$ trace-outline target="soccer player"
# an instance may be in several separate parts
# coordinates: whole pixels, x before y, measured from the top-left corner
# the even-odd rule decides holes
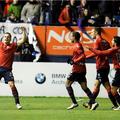
[[[97,57],[97,55],[93,53],[87,56],[86,57],[86,58],[95,57],[96,61],[96,65],[97,73],[95,82],[94,87],[93,93],[95,100],[98,95],[100,90],[101,83],[103,85],[106,90],[108,94],[108,96],[112,103],[114,107],[114,108],[118,107],[118,106],[115,99],[112,94],[111,92],[111,88],[108,76],[110,68],[109,63],[109,57],[107,56],[100,56],[98,55]],[[101,37],[102,29],[98,27],[95,27],[93,30],[92,37],[95,39],[94,44],[94,49],[99,50],[105,50],[110,48],[110,46],[109,42],[105,40]],[[83,106],[87,107],[86,105],[88,104],[84,103]]]
[[[26,29],[23,27],[21,27],[22,32],[22,36],[21,39],[16,42],[18,43],[11,43],[11,37],[12,37],[10,33],[9,32],[5,33],[2,39],[2,41],[0,41],[0,80],[3,77],[5,81],[5,83],[9,85],[10,87],[15,100],[15,102],[17,109],[21,109],[23,107],[20,104],[18,92],[14,82],[14,77],[12,71],[12,67],[14,56],[14,54],[18,46],[22,45],[26,40]]]
[[[89,104],[91,104],[91,106],[90,110],[95,110],[97,108],[98,104],[99,103],[95,102],[93,95],[88,87],[87,88],[86,72],[85,57],[84,50],[81,43],[79,42],[80,38],[80,34],[77,32],[72,32],[71,37],[71,41],[73,44],[73,55],[71,60],[70,58],[67,62],[72,65],[73,65],[72,67],[72,71],[69,75],[66,82],[66,88],[70,97],[72,101],[72,102],[71,106],[67,108],[69,110],[74,108],[78,106],[78,104],[75,98],[73,90],[71,85],[72,85],[74,81],[77,81],[80,85],[83,91],[86,93],[90,100],[89,99]]]
[[[120,88],[120,37],[116,36],[115,36],[112,42],[113,43],[113,47],[110,49],[102,51],[98,50],[97,50],[90,48],[88,49],[91,50],[93,52],[95,52],[93,53],[100,56],[104,56],[103,57],[107,55],[113,56],[112,57],[112,61],[114,66],[115,72],[116,70],[114,78],[112,82],[112,84],[111,91],[114,97],[119,105],[118,107],[114,107],[113,110],[120,110],[120,96],[118,92],[118,91]]]

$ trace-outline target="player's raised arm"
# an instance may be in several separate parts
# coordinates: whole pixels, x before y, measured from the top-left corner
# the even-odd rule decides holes
[[[22,33],[22,37],[17,41],[17,45],[20,46],[27,40],[27,34],[26,36],[27,32],[26,34],[26,28],[25,27],[21,27]]]

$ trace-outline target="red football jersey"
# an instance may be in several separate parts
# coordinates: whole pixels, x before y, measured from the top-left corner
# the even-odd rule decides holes
[[[120,48],[118,47],[113,47],[113,48],[106,50],[102,51],[93,49],[90,50],[92,51],[96,54],[103,57],[106,55],[108,56],[108,55],[112,56],[112,61],[115,69],[120,69]]]
[[[12,43],[9,45],[7,45],[2,42],[0,42],[0,67],[3,67],[8,69],[12,69],[12,66],[14,58],[14,52],[16,51],[17,45],[16,43]]]
[[[81,73],[82,72],[86,72],[85,59],[84,49],[83,48],[81,43],[77,42],[78,43],[74,43],[73,48],[73,55],[72,59],[74,62],[72,69],[72,72]]]
[[[109,60],[108,56],[96,56],[96,68],[97,70],[102,69],[110,68],[109,67]],[[94,44],[94,49],[99,50],[105,50],[110,48],[110,44],[105,40],[103,38],[102,39],[100,35],[99,38],[98,36]]]
[[[112,55],[112,61],[115,69],[120,69],[120,49],[118,49],[116,53]]]

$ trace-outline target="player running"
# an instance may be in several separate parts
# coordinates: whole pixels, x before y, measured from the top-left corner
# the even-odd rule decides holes
[[[12,37],[10,33],[6,32],[8,33],[5,33],[2,39],[2,41],[0,41],[0,80],[3,77],[5,81],[5,83],[9,85],[10,87],[15,100],[15,102],[17,109],[21,109],[23,107],[20,104],[18,92],[14,82],[14,77],[12,71],[12,66],[14,58],[14,54],[18,46],[22,45],[26,40],[26,31],[24,27],[21,27],[22,33],[22,37],[21,39],[16,42],[18,43],[11,43],[11,37]]]
[[[113,47],[110,49],[102,51],[93,49],[94,48],[89,48],[89,50],[90,50],[95,54],[103,57],[107,55],[110,56],[112,56],[112,61],[114,66],[115,72],[116,70],[114,78],[112,82],[112,85],[111,90],[112,94],[116,100],[119,105],[119,106],[114,107],[113,110],[120,110],[120,96],[118,92],[118,89],[120,89],[120,37],[116,36],[115,36],[112,42],[113,43]]]
[[[87,56],[86,57],[86,58],[95,57],[96,61],[96,65],[97,73],[95,82],[94,87],[93,94],[95,99],[96,99],[99,93],[101,84],[103,85],[106,90],[108,94],[108,96],[114,106],[114,108],[118,107],[118,106],[114,97],[111,92],[111,88],[108,76],[110,68],[109,63],[109,57],[104,55],[105,56],[100,56],[93,53]],[[101,37],[102,29],[98,27],[95,27],[93,30],[92,37],[95,39],[94,44],[94,49],[99,50],[105,50],[110,48],[110,46],[109,42],[105,40]],[[86,107],[89,105],[86,103],[85,103],[82,105]]]
[[[66,109],[68,110],[72,109],[78,106],[78,104],[75,98],[73,90],[71,85],[72,85],[74,81],[77,81],[80,85],[83,91],[86,93],[90,100],[89,99],[89,104],[91,104],[91,106],[90,110],[95,110],[97,108],[98,104],[99,103],[95,102],[93,95],[90,90],[87,86],[86,73],[85,57],[85,56],[83,48],[81,43],[79,42],[80,38],[80,34],[77,32],[72,32],[71,37],[71,42],[74,43],[73,48],[73,55],[71,60],[70,58],[67,62],[72,65],[73,65],[72,67],[72,71],[69,75],[66,82],[66,88],[70,97],[72,101],[72,102],[71,106]]]

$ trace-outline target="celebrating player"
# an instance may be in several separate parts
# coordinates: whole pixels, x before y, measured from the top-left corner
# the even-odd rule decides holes
[[[12,93],[14,97],[17,109],[21,109],[23,107],[20,104],[18,92],[14,82],[14,77],[12,71],[12,66],[14,58],[14,54],[18,46],[22,45],[26,40],[26,29],[23,27],[21,27],[22,32],[22,36],[20,40],[17,41],[17,43],[11,43],[11,37],[12,37],[10,33],[9,32],[5,33],[2,39],[2,41],[0,41],[0,80],[3,77],[5,81],[5,83],[9,85],[12,91]]]
[[[87,56],[86,57],[86,58],[95,57],[96,57],[96,64],[97,74],[94,87],[93,93],[95,100],[98,95],[100,90],[101,83],[103,85],[106,90],[108,94],[109,98],[114,106],[114,108],[118,107],[118,106],[115,99],[112,94],[111,91],[111,87],[110,85],[108,76],[110,68],[109,63],[109,57],[107,56],[97,56],[97,55],[93,53],[94,54],[91,54]],[[98,27],[95,27],[93,30],[92,37],[95,38],[94,47],[94,49],[99,50],[105,50],[110,48],[110,45],[108,41],[104,40],[101,36],[102,29]],[[86,107],[87,104],[84,104],[82,105]]]
[[[115,71],[116,70],[114,78],[112,82],[112,85],[111,90],[112,94],[116,100],[119,105],[119,106],[114,107],[113,110],[120,110],[120,96],[118,92],[118,89],[120,89],[120,37],[116,36],[115,36],[112,42],[113,43],[113,47],[110,49],[102,51],[93,49],[94,48],[89,48],[89,51],[90,49],[93,53],[94,51],[94,54],[104,57],[105,55],[109,55],[112,56],[112,60],[114,67]]]
[[[73,90],[71,85],[72,85],[74,81],[77,81],[81,86],[81,87],[85,93],[86,93],[89,98],[90,99],[89,104],[91,104],[91,106],[90,110],[95,110],[97,108],[98,104],[98,103],[95,102],[93,95],[90,90],[87,86],[87,81],[85,75],[86,77],[86,72],[85,57],[84,51],[81,43],[79,42],[80,38],[80,34],[77,32],[72,32],[71,37],[71,42],[74,43],[73,48],[73,55],[71,60],[70,58],[67,62],[72,65],[73,65],[72,67],[72,71],[68,77],[66,83],[66,88],[70,97],[72,101],[72,105],[71,106],[67,108],[69,110],[74,108],[78,106],[78,104],[75,98]]]

